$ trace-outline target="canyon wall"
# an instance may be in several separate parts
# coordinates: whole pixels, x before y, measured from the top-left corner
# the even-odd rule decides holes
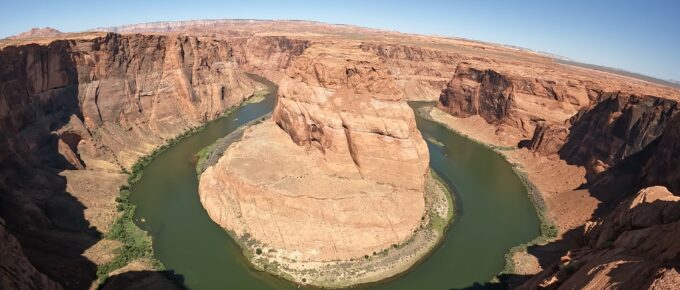
[[[636,93],[617,91],[602,91],[604,85],[595,83],[564,81],[500,72],[490,68],[484,69],[468,63],[460,63],[454,76],[442,92],[437,107],[459,119],[478,115],[487,123],[497,127],[497,134],[508,134],[516,137],[519,147],[526,147],[540,155],[547,156],[557,154],[568,163],[586,167],[591,178],[640,151],[662,135],[664,128],[679,109],[675,98],[661,97],[641,94],[639,89]]]
[[[630,289],[674,289],[680,281],[677,263],[680,258],[680,247],[677,242],[680,232],[680,197],[674,195],[663,186],[644,188],[632,197],[622,202],[613,212],[603,219],[587,223],[584,235],[585,243],[584,247],[571,250],[556,263],[534,277],[518,289],[609,289],[613,288]]]
[[[359,47],[362,51],[371,53],[377,56],[382,65],[386,68],[387,72],[394,81],[404,98],[408,100],[436,100],[449,80],[451,72],[455,69],[456,65],[464,58],[461,55],[428,48],[411,45],[388,43],[378,43],[362,42]]]
[[[43,281],[45,288],[87,289],[94,279],[97,266],[111,260],[117,244],[100,238],[107,232],[117,215],[115,199],[126,177],[121,172],[129,169],[136,160],[181,133],[215,118],[263,86],[252,81],[238,66],[237,43],[196,37],[106,34],[88,39],[57,40],[45,45],[32,44],[4,47],[0,53],[0,140],[3,149],[0,153],[0,215],[5,221],[4,229],[10,241],[14,236],[21,246],[21,252],[14,249],[11,243],[2,243],[3,251],[10,253],[23,273],[19,275],[13,270],[2,279],[30,289],[32,284],[16,281],[22,277],[36,277],[36,283]]]
[[[676,113],[672,119],[667,123],[663,132],[651,149],[652,153],[650,157],[645,161],[641,169],[643,177],[643,183],[646,185],[662,185],[668,187],[669,190],[677,195],[680,195],[680,154],[677,153],[680,152],[680,114]]]
[[[653,96],[639,96],[617,92],[615,93],[604,93],[591,105],[582,109],[564,124],[542,124],[538,126],[528,146],[532,150],[542,155],[558,154],[563,159],[570,163],[586,167],[591,178],[641,151],[651,145],[664,134],[672,135],[679,126],[671,122],[672,118],[680,111],[677,101]],[[657,168],[649,163],[647,170],[641,170],[640,173],[661,175],[662,167]],[[672,143],[668,143],[648,150],[670,150],[674,147]],[[667,153],[648,153],[656,156],[672,156]],[[662,164],[661,160],[657,159],[654,163]]]
[[[594,105],[584,109],[569,120],[570,133],[564,145],[559,152],[560,156],[567,161],[575,164],[584,165],[594,174],[599,173],[616,164],[620,161],[640,151],[659,137],[670,120],[680,109],[676,101],[652,96],[640,96],[617,93],[608,93],[602,95]]]
[[[330,171],[351,173],[331,178],[358,178],[388,187],[393,185],[408,189],[391,203],[390,213],[403,221],[398,232],[407,232],[419,210],[403,213],[398,202],[416,203],[427,165],[427,150],[404,100],[440,100],[438,107],[458,117],[478,118],[519,145],[525,145],[537,156],[563,160],[588,168],[591,179],[622,165],[638,165],[637,187],[661,185],[678,194],[678,135],[677,90],[611,74],[561,64],[525,50],[459,39],[419,36],[351,27],[306,22],[230,21],[203,21],[174,24],[161,23],[132,26],[120,31],[158,32],[154,35],[130,34],[66,34],[53,38],[30,40],[43,44],[0,45],[0,182],[1,252],[8,255],[0,269],[3,285],[12,288],[79,289],[90,287],[97,266],[110,261],[117,243],[100,239],[116,217],[115,198],[127,175],[123,174],[139,158],[180,133],[216,117],[260,87],[244,75],[243,71],[256,72],[282,85],[274,118],[283,136],[290,139],[302,153],[315,152]],[[372,246],[393,242],[381,239]],[[375,213],[369,206],[363,212]]]
[[[5,226],[5,222],[0,217],[0,254],[3,258],[0,261],[0,289],[64,289],[62,286],[51,280],[34,268],[34,267],[26,258],[19,243],[13,235],[6,231]]]
[[[518,288],[523,289],[606,289],[616,287],[631,289],[672,289],[680,280],[676,265],[679,260],[677,243],[680,194],[678,185],[680,166],[677,157],[680,127],[680,118],[677,94],[648,95],[661,91],[627,87],[622,83],[600,83],[596,81],[576,81],[511,70],[501,65],[490,67],[478,64],[461,63],[439,99],[438,108],[462,120],[475,117],[493,129],[492,135],[515,136],[515,144],[519,149],[505,154],[524,168],[533,182],[543,186],[551,192],[542,192],[551,207],[547,209],[561,226],[561,234],[557,240],[529,248],[527,255],[534,255],[543,269]],[[586,169],[583,181],[573,183],[574,176],[559,176],[560,172],[578,172],[577,168]],[[552,171],[558,172],[558,177],[551,181]],[[571,213],[579,211],[575,207],[583,208],[579,216]],[[587,221],[585,229],[578,227]]]
[[[235,59],[242,68],[249,71],[265,77],[271,81],[278,82],[285,74],[285,69],[289,67],[292,61],[301,54],[311,45],[311,41],[304,39],[297,39],[280,36],[264,36],[262,37],[238,38],[229,41],[234,45],[234,55]]]
[[[464,118],[477,115],[483,118],[487,122],[520,137],[530,137],[538,122],[561,123],[577,112],[580,107],[588,105],[595,96],[596,92],[588,88],[585,83],[558,80],[537,76],[528,76],[517,73],[507,73],[498,71],[493,67],[463,62],[458,65],[453,76],[439,97],[438,108],[454,116]]]

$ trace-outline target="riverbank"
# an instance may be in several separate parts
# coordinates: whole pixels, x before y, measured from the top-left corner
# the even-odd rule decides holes
[[[318,251],[318,242],[307,251],[287,251],[284,243],[278,247],[253,237],[262,233],[250,232],[239,227],[234,229],[227,227],[218,218],[217,223],[223,225],[234,241],[238,244],[247,260],[258,270],[268,272],[298,284],[327,288],[339,288],[380,281],[404,273],[428,255],[442,239],[445,231],[453,216],[453,200],[448,189],[432,170],[427,177],[424,195],[424,213],[407,237],[402,237],[400,242],[388,243],[385,247],[343,259],[321,261],[305,260],[299,253]],[[213,196],[210,189],[226,177],[225,185],[237,183],[248,192],[251,183],[258,188],[266,185],[258,181],[250,180],[246,177],[237,178],[230,176],[215,175],[212,171],[226,172],[240,169],[228,167],[224,168],[227,159],[234,158],[240,164],[252,164],[249,158],[244,157],[225,147],[236,146],[241,138],[248,139],[256,144],[237,145],[261,152],[266,152],[270,159],[279,156],[275,150],[283,150],[294,157],[306,150],[295,145],[271,120],[250,128],[241,128],[210,146],[212,149],[202,152],[197,169],[200,172],[208,168],[200,178],[200,189],[201,201],[211,216],[215,216],[221,207],[233,208],[230,212],[238,211],[234,218],[241,221],[250,205],[230,201],[236,197],[222,196]],[[367,200],[360,203],[370,202],[377,210],[389,204],[380,201],[382,195],[389,196],[394,188],[388,185],[359,185],[367,182],[345,177],[332,176],[324,177],[319,176],[316,180],[317,185],[306,183],[306,187],[313,187],[324,183],[335,184],[330,190],[344,192],[361,192],[373,188],[378,202]],[[285,204],[295,201],[294,207],[303,212],[310,212],[304,209],[305,199],[312,198],[299,191],[300,196],[290,200],[279,201]],[[253,178],[252,174],[269,176],[266,165],[252,165],[260,169],[245,165],[251,173],[244,175]],[[280,167],[277,172],[285,171],[286,177],[276,184],[289,183],[298,178],[296,169],[285,170]],[[342,235],[332,234],[334,226],[326,225],[322,231],[328,230],[335,238],[330,241],[334,247],[342,247],[343,239]],[[256,218],[259,222],[253,226],[260,227],[269,220],[268,216],[273,214],[270,208]],[[343,218],[359,219],[362,224],[370,221],[352,215]],[[342,218],[344,214],[337,212],[334,217],[330,214],[325,219]],[[271,140],[280,140],[276,137],[281,137],[281,142],[290,142],[290,148]],[[328,209],[342,210],[344,204],[335,204]],[[277,195],[281,195],[285,199],[289,193],[275,191]],[[272,225],[274,229],[283,230],[280,226],[283,221],[279,221],[278,225]],[[269,147],[271,143],[276,143],[286,148]],[[229,189],[217,186],[219,193]],[[274,162],[291,165],[295,162]],[[310,177],[305,173],[301,173],[302,178]],[[247,131],[245,138],[239,131]],[[216,165],[215,162],[221,158],[225,159]],[[370,235],[371,231],[367,229],[363,232]],[[256,150],[260,146],[268,150]],[[258,138],[266,135],[270,139]],[[254,192],[253,198],[260,195]],[[341,190],[340,185],[347,188]],[[242,231],[238,235],[235,230]]]
[[[583,224],[597,205],[598,201],[575,189],[585,182],[585,170],[577,166],[569,165],[565,162],[553,156],[547,157],[537,155],[525,148],[520,148],[516,145],[522,140],[521,136],[499,133],[496,127],[487,123],[478,116],[466,118],[458,118],[450,115],[435,107],[422,108],[417,112],[420,116],[441,124],[454,132],[495,151],[509,162],[512,166],[513,170],[523,183],[541,221],[540,236],[530,242],[515,246],[506,255],[506,265],[503,273],[520,274],[525,275],[538,273],[542,268],[539,261],[549,254],[553,260],[555,255],[563,249],[552,249],[546,252],[540,251],[528,253],[527,248],[534,245],[544,245],[557,239],[564,239],[564,234]]]
[[[97,268],[97,284],[103,284],[109,276],[122,272],[128,268],[135,271],[146,270],[163,271],[166,267],[154,255],[151,238],[147,232],[139,228],[134,222],[135,207],[130,200],[130,190],[143,176],[145,167],[158,156],[181,141],[199,132],[211,123],[216,122],[247,102],[261,102],[266,94],[270,93],[270,88],[257,90],[251,95],[242,99],[238,104],[224,112],[221,116],[197,127],[193,127],[166,141],[166,143],[156,148],[148,154],[139,158],[129,170],[123,167],[123,173],[128,175],[126,184],[120,186],[118,196],[115,200],[118,216],[114,221],[109,230],[104,235],[104,239],[117,242],[118,246],[113,252],[113,257]]]

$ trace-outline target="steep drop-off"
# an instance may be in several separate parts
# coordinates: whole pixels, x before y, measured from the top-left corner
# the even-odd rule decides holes
[[[678,199],[665,188],[643,188],[658,185],[668,186],[677,195],[677,160],[678,104],[674,95],[667,97],[649,96],[645,90],[620,87],[599,87],[592,83],[565,86],[559,79],[530,78],[489,68],[483,69],[462,63],[440,97],[438,108],[458,118],[450,124],[473,124],[486,129],[470,133],[474,137],[502,146],[513,145],[521,148],[503,154],[527,170],[530,180],[537,180],[548,203],[547,213],[560,225],[560,236],[556,240],[529,248],[527,254],[514,254],[515,264],[519,268],[535,259],[541,272],[521,287],[535,289],[611,288],[617,285],[633,289],[658,287],[665,289],[677,283],[677,271],[672,265],[678,261],[675,239]],[[577,168],[584,168],[584,179],[578,180]],[[635,198],[628,197],[640,190]]]
[[[680,197],[675,196],[664,187],[658,186],[642,189],[634,196],[624,201],[610,215],[603,219],[587,223],[584,231],[585,247],[571,250],[557,262],[519,288],[526,289],[607,289],[613,288],[630,289],[675,289],[680,281],[680,274],[677,268],[677,263],[680,258],[680,247],[677,242],[680,232]]]

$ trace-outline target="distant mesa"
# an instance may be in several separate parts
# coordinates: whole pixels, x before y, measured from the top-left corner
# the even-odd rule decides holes
[[[47,27],[43,28],[32,28],[31,30],[7,37],[6,39],[24,39],[35,38],[52,37],[60,35],[64,33],[56,29],[50,27]]]

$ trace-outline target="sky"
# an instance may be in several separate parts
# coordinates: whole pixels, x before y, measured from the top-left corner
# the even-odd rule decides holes
[[[83,31],[90,28],[158,21],[205,19],[285,19],[312,20],[338,24],[347,24],[419,34],[452,36],[517,46],[557,54],[577,61],[623,69],[659,78],[680,80],[680,1],[653,0],[649,1],[608,0],[594,1],[575,0],[571,1],[442,1],[426,0],[412,1],[386,0],[362,1],[273,1],[269,0],[247,1],[174,0],[156,1],[131,0],[95,1],[0,0],[0,38],[26,31],[33,27],[49,26],[67,32]]]

